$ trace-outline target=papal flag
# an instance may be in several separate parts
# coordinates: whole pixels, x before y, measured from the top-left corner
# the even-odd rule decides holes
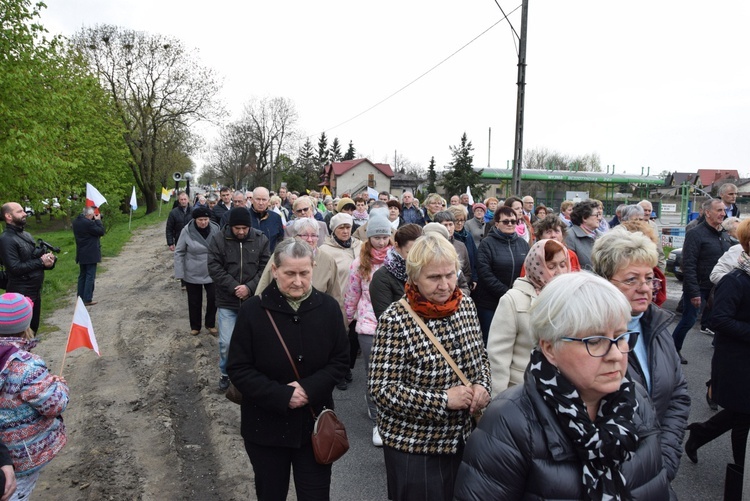
[[[162,201],[167,202],[169,202],[171,195],[171,191],[166,189],[165,187],[162,188],[161,197]]]
[[[132,195],[131,194],[130,204],[132,211],[134,211],[138,209],[136,194],[135,186],[133,186]]]

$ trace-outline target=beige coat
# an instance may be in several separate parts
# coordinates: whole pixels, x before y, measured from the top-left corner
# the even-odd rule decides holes
[[[345,291],[348,287],[350,267],[355,258],[360,256],[359,255],[362,242],[356,239],[352,238],[352,245],[348,249],[341,246],[334,240],[333,236],[329,235],[325,240],[324,244],[319,247],[319,253],[324,253],[331,257],[336,263],[339,287],[341,291]],[[345,313],[343,318],[346,319]]]
[[[330,255],[322,253],[318,250],[315,257],[315,262],[312,279],[312,286],[317,290],[333,297],[338,302],[345,320],[346,318],[343,302],[343,297],[338,280],[338,271],[336,262]],[[268,263],[263,272],[259,283],[255,291],[255,295],[260,295],[273,279],[271,268],[273,258]]]
[[[533,346],[533,342],[530,330],[529,310],[534,300],[537,296],[534,287],[526,278],[522,277],[517,279],[511,289],[501,297],[491,324],[488,336],[487,350],[491,368],[492,378],[492,394],[497,395],[511,386],[522,384],[524,379],[524,373],[528,364]]]

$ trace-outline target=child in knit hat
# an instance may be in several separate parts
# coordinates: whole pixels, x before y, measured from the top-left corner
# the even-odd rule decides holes
[[[67,405],[69,397],[68,386],[62,377],[50,374],[43,360],[29,351],[38,343],[32,338],[30,328],[33,306],[30,299],[18,293],[5,293],[0,296],[0,421],[3,425],[0,431],[0,441],[9,448],[17,479],[17,495],[19,499],[28,499],[35,486],[41,469],[58,454],[66,442],[66,432],[61,416]]]

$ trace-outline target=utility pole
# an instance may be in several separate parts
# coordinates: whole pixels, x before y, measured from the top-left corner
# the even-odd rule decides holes
[[[487,168],[490,168],[491,164],[491,127],[489,127],[488,136],[488,157]]]
[[[514,195],[521,196],[521,174],[523,147],[524,117],[525,89],[526,53],[526,35],[528,15],[528,0],[522,0],[522,11],[521,32],[519,41],[517,90],[517,106],[515,136],[514,155],[512,181],[512,192]]]

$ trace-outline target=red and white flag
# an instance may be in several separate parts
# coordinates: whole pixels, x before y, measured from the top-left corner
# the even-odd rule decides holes
[[[86,183],[86,206],[99,208],[102,204],[107,203],[106,199],[95,187],[88,183]]]
[[[73,351],[79,348],[89,348],[101,356],[98,345],[96,340],[92,323],[89,315],[83,303],[82,299],[78,297],[67,345],[66,349],[66,353]]]

